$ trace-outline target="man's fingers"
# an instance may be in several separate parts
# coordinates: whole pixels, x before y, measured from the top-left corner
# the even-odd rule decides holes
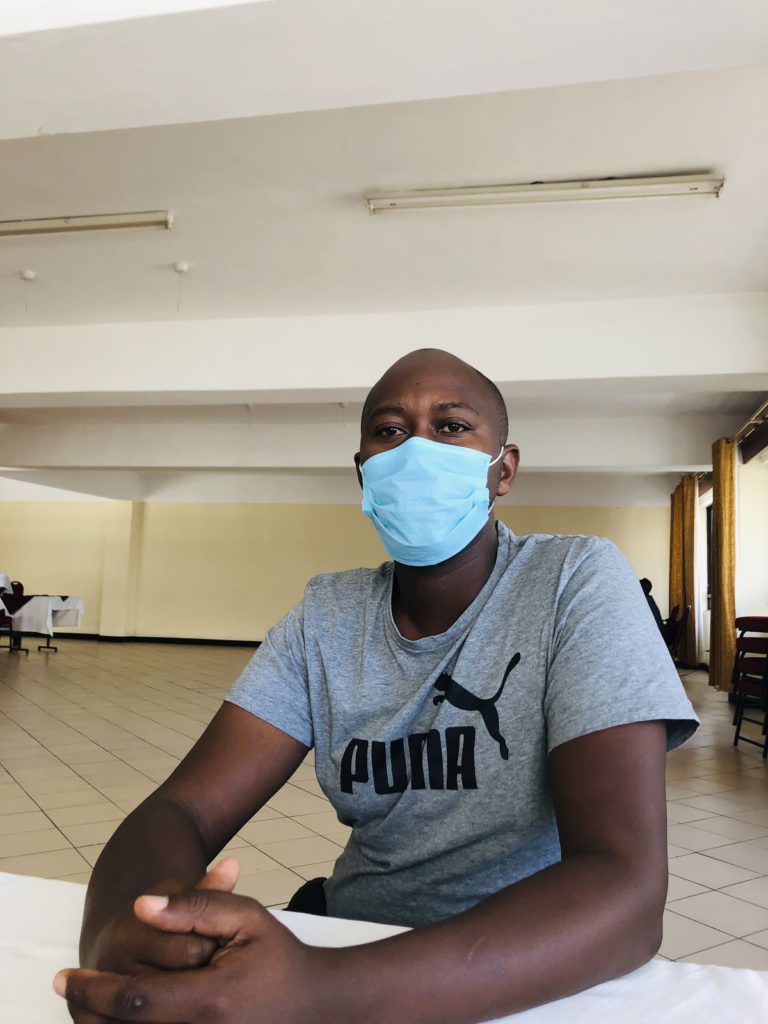
[[[215,890],[225,892],[232,892],[239,878],[240,866],[237,860],[231,857],[226,857],[213,866],[196,886],[196,888]]]
[[[218,944],[214,939],[194,934],[171,934],[165,931],[159,932],[154,927],[143,935],[141,945],[134,953],[134,962],[140,964],[140,971],[156,968],[173,970],[198,967],[207,964],[218,948]],[[123,967],[113,963],[112,968],[123,973]],[[125,973],[136,973],[129,968]]]
[[[237,935],[253,935],[259,921],[268,918],[272,925],[278,924],[255,900],[226,893],[201,890],[192,891],[167,897],[153,896],[140,896],[135,903],[135,912],[140,919],[158,929],[182,933],[192,933],[213,938],[227,940]]]
[[[196,972],[167,972],[137,977],[80,969],[60,971],[54,979],[54,990],[65,998],[75,1011],[87,1021],[86,1011],[107,1021],[124,1022],[139,1022],[143,1024],[177,1024],[180,1020],[192,1024],[208,1019],[208,994],[210,983],[207,970]]]

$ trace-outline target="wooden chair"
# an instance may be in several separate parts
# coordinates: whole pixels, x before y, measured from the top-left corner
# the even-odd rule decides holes
[[[740,740],[761,748],[763,759],[768,758],[768,617],[749,616],[736,618],[736,627],[738,632],[732,679],[732,692],[735,702],[734,724],[735,728],[734,747]],[[744,721],[761,726],[762,739],[755,740],[741,734]],[[761,717],[750,717],[746,711],[757,712]],[[748,636],[747,633],[759,633],[763,636]]]

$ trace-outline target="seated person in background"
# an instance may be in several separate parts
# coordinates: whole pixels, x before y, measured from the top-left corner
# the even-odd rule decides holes
[[[492,515],[494,497],[507,494],[517,471],[518,449],[507,441],[507,414],[498,389],[477,370],[445,352],[421,349],[397,361],[377,383],[365,403],[357,465],[364,506],[392,560],[379,567],[318,576],[309,582],[302,602],[271,630],[199,741],[167,781],[120,825],[95,865],[88,892],[81,941],[82,970],[62,971],[54,982],[76,1021],[203,1021],[224,1024],[350,1021],[469,1024],[553,1000],[632,970],[649,960],[659,947],[667,881],[665,752],[691,736],[697,721],[625,560],[609,541],[588,537],[516,536]],[[367,945],[337,949],[307,947],[253,899],[231,895],[238,866],[227,859],[206,875],[206,865],[287,780],[314,746],[318,781],[352,834],[330,878],[300,892],[292,905],[343,917],[414,926],[413,930]]]
[[[652,584],[650,580],[646,578],[642,578],[639,582],[647,601],[648,605],[662,636],[665,634],[664,623],[658,606],[651,594]]]

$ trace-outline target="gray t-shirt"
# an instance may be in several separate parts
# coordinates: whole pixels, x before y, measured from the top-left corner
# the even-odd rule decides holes
[[[534,535],[518,537],[499,522],[497,559],[492,574],[475,600],[446,633],[412,641],[399,634],[391,613],[392,564],[319,576],[309,581],[303,601],[272,629],[226,698],[315,750],[317,781],[352,834],[325,887],[330,915],[415,926],[453,916],[511,884],[561,859],[548,768],[548,753],[561,744],[594,731],[637,721],[665,720],[670,750],[693,734],[698,723],[632,570],[612,542],[594,537]]]

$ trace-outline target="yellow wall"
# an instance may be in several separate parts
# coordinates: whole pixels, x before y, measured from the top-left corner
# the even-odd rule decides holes
[[[169,636],[232,639],[262,639],[267,628],[300,598],[306,580],[316,573],[376,564],[387,558],[372,527],[355,505],[301,505],[92,502],[33,503],[0,502],[0,570],[22,580],[29,592],[80,594],[87,607],[81,631],[111,635]],[[661,508],[540,508],[501,506],[499,516],[518,534],[537,532],[597,534],[611,538],[629,558],[638,576],[649,576],[664,614],[668,575],[668,510]]]
[[[83,597],[86,610],[80,631],[99,632],[103,579],[103,539],[107,503],[88,502],[0,502],[0,571],[22,581],[27,592],[75,595]]]

